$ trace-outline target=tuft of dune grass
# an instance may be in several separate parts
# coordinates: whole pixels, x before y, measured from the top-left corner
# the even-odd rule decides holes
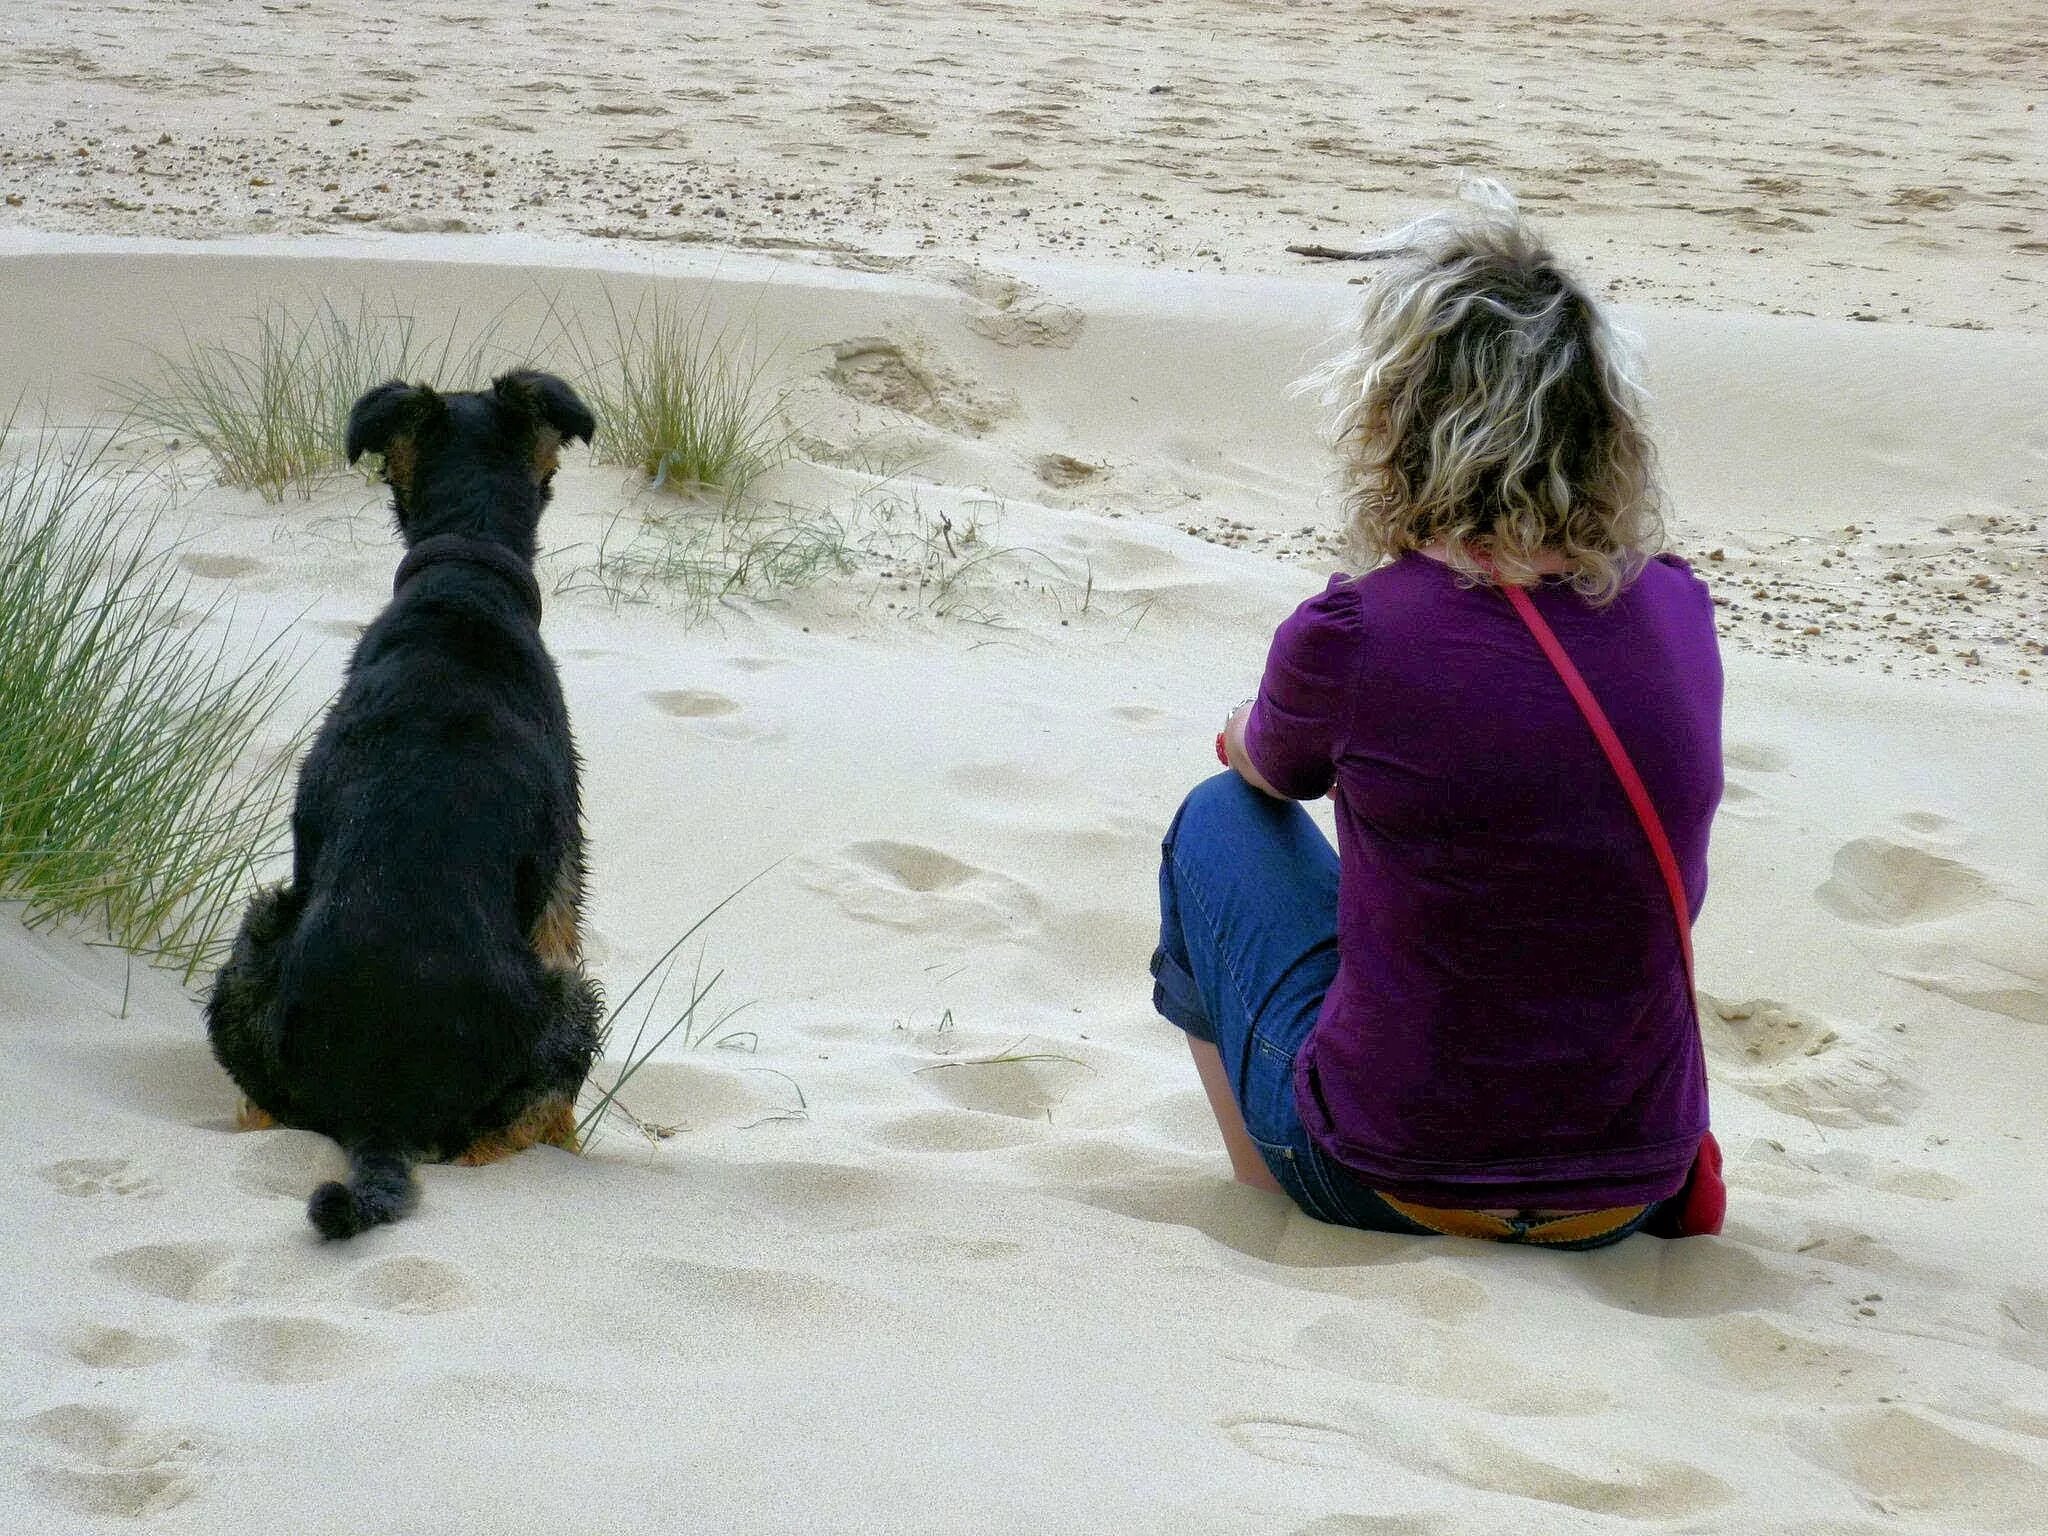
[[[291,753],[259,754],[267,725],[291,679],[286,661],[274,645],[249,654],[227,637],[202,639],[185,604],[190,584],[158,537],[157,514],[109,462],[104,448],[67,452],[47,433],[13,454],[0,427],[0,899],[19,902],[30,926],[61,919],[97,924],[117,945],[179,967],[188,979],[223,950],[256,867],[280,846]]]
[[[296,304],[277,301],[247,319],[243,333],[226,339],[196,340],[187,336],[178,352],[154,354],[156,370],[144,380],[114,386],[132,420],[205,449],[223,484],[256,491],[266,502],[281,502],[289,492],[308,499],[323,478],[343,471],[342,447],[347,414],[360,394],[389,379],[425,380],[449,390],[482,383],[497,323],[493,321],[467,342],[458,342],[459,321],[431,335],[412,315],[359,296],[349,308],[330,297]]]
[[[781,417],[787,393],[768,383],[769,361],[743,328],[713,324],[702,306],[689,307],[656,291],[645,296],[628,312],[607,293],[610,336],[600,343],[579,325],[570,336],[580,364],[579,384],[598,421],[595,454],[599,462],[635,466],[659,487],[687,494],[713,493],[729,501],[743,498],[758,478],[788,457],[792,433]]]

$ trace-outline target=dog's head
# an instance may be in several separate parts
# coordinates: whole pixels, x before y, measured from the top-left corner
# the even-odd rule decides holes
[[[351,465],[367,452],[381,455],[384,480],[391,486],[398,529],[408,546],[436,533],[459,532],[499,539],[531,556],[538,515],[548,499],[564,441],[591,441],[596,425],[590,410],[566,382],[550,374],[523,369],[499,376],[488,390],[443,395],[428,386],[391,381],[369,390],[352,407],[346,428],[345,457]]]

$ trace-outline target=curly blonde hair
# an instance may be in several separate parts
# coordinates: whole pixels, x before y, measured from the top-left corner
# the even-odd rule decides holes
[[[1371,248],[1387,264],[1371,278],[1360,314],[1337,355],[1303,382],[1331,406],[1330,436],[1340,458],[1351,540],[1371,563],[1441,543],[1452,567],[1473,580],[1532,585],[1542,555],[1561,556],[1573,587],[1597,603],[1612,600],[1665,541],[1655,457],[1643,420],[1644,396],[1625,345],[1587,295],[1523,221],[1511,195],[1496,183],[1474,182],[1461,206],[1424,217]]]

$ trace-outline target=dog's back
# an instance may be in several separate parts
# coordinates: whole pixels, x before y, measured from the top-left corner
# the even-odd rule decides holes
[[[517,1053],[506,1050],[537,1013],[541,964],[530,939],[577,831],[577,789],[567,716],[553,664],[504,584],[451,562],[424,572],[399,593],[359,642],[346,686],[302,766],[295,816],[303,865],[293,883],[310,894],[280,974],[286,1062],[297,1068],[323,1061],[336,1137],[406,1135],[419,1152],[458,1152],[477,1131],[472,1121],[516,1073]]]

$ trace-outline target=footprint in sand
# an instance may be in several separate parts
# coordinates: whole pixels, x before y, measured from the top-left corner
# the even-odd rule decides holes
[[[1027,1044],[995,1057],[930,1063],[917,1069],[916,1080],[926,1091],[966,1110],[1024,1120],[1043,1121],[1093,1074],[1093,1068],[1080,1059],[1056,1052],[1035,1050]]]
[[[195,1432],[149,1422],[132,1410],[69,1402],[15,1421],[10,1427],[50,1458],[30,1466],[30,1478],[42,1492],[81,1516],[143,1520],[185,1503],[203,1487],[205,1465],[217,1454],[213,1442]]]
[[[63,1160],[43,1166],[37,1170],[39,1177],[65,1195],[88,1199],[119,1198],[155,1198],[162,1194],[163,1186],[155,1176],[139,1164],[120,1158],[80,1158]]]
[[[180,556],[178,562],[183,569],[205,579],[227,581],[247,576],[263,569],[263,562],[246,556],[214,553],[190,552]]]
[[[1943,1531],[1960,1531],[1959,1516],[1971,1520],[1968,1529],[2038,1531],[2042,1509],[2048,1506],[2048,1450],[2039,1457],[2027,1457],[1967,1435],[1927,1411],[1889,1405],[1845,1415],[1831,1414],[1817,1430],[1812,1457],[1893,1516],[1921,1514],[1937,1518]]]
[[[1998,894],[1986,874],[1964,863],[1910,844],[1870,836],[1852,841],[1836,851],[1831,877],[1815,892],[1822,904],[1842,918],[1865,926],[1896,927],[1942,920],[1982,905]]]
[[[1899,814],[1896,819],[1899,825],[1909,832],[1923,836],[1936,836],[1951,832],[1955,824],[1948,818],[1937,813],[1922,811],[1909,811]]]
[[[1103,473],[1103,466],[1085,461],[1063,453],[1048,453],[1038,456],[1033,462],[1033,470],[1040,482],[1054,489],[1069,490],[1092,481]]]
[[[939,275],[966,294],[969,303],[964,322],[969,329],[1004,346],[1072,347],[1086,322],[1083,310],[1051,299],[1041,291],[1015,277],[967,262],[940,263]]]
[[[1846,1024],[1836,1027],[1770,999],[1725,1000],[1701,991],[1703,1036],[1713,1079],[1769,1106],[1821,1125],[1845,1127],[1902,1123],[1925,1095],[1900,1072],[1895,1048],[1884,1034]]]
[[[1724,763],[1729,766],[1760,773],[1776,773],[1786,771],[1790,765],[1790,757],[1782,749],[1762,743],[1746,742],[1729,742],[1724,749]]]
[[[1083,1141],[1070,1137],[1021,1154],[1047,1193],[1143,1222],[1190,1229],[1215,1243],[1276,1266],[1282,1284],[1394,1308],[1438,1323],[1462,1323],[1491,1306],[1491,1294],[1446,1256],[1416,1257],[1420,1240],[1337,1227],[1313,1221],[1281,1197],[1245,1188],[1216,1173],[1213,1153],[1197,1162],[1151,1157],[1122,1138]]]
[[[1727,1376],[1744,1389],[1767,1391],[1808,1401],[1866,1405],[1906,1387],[1911,1377],[1901,1362],[1861,1347],[1792,1330],[1759,1313],[1737,1313],[1705,1321],[1697,1334]]]
[[[1217,1428],[1242,1449],[1259,1458],[1284,1465],[1340,1470],[1363,1470],[1373,1459],[1357,1434],[1341,1426],[1280,1417],[1246,1416],[1221,1420]]]
[[[662,713],[681,719],[703,719],[727,716],[738,712],[742,706],[729,697],[709,690],[682,689],[649,692],[643,697]]]
[[[1298,1330],[1291,1347],[1296,1357],[1318,1368],[1429,1399],[1465,1402],[1491,1413],[1515,1416],[1580,1416],[1599,1412],[1611,1405],[1610,1395],[1595,1387],[1529,1371],[1476,1337],[1445,1326],[1423,1323],[1406,1330],[1400,1350],[1387,1349],[1384,1322],[1364,1320],[1353,1311],[1332,1313]]]
[[[1731,1184],[1787,1198],[1802,1199],[1826,1195],[1834,1181],[1917,1200],[1946,1203],[1971,1192],[1969,1185],[1936,1169],[1894,1160],[1879,1160],[1853,1150],[1834,1148],[1819,1152],[1803,1151],[1795,1156],[1781,1143],[1760,1138],[1752,1140],[1740,1157],[1730,1161],[1727,1172]]]
[[[423,1255],[398,1255],[376,1261],[357,1272],[348,1285],[349,1297],[359,1304],[384,1311],[410,1315],[423,1315],[464,1309],[474,1305],[475,1293],[467,1272],[459,1266]]]
[[[65,1352],[73,1359],[93,1369],[130,1369],[143,1368],[182,1358],[188,1352],[184,1343],[175,1338],[145,1334],[114,1326],[86,1325],[75,1330],[64,1339]]]
[[[1124,704],[1110,707],[1107,712],[1111,717],[1129,725],[1142,728],[1156,726],[1167,718],[1167,711],[1157,706],[1142,704]]]
[[[792,1083],[779,1072],[733,1064],[730,1056],[723,1062],[651,1062],[639,1068],[622,1090],[621,1102],[647,1130],[658,1137],[747,1128],[795,1115],[802,1110],[801,1096]],[[608,1086],[612,1066],[602,1066],[597,1081]]]
[[[1617,1307],[1643,1315],[1673,1318],[1700,1318],[1741,1311],[1776,1310],[1789,1306],[1814,1283],[1805,1276],[1771,1267],[1747,1249],[1728,1243],[1668,1242],[1627,1243],[1600,1255],[1600,1262],[1577,1268],[1568,1278]]]
[[[885,338],[865,337],[835,343],[825,377],[841,394],[860,402],[907,414],[949,431],[979,435],[1015,410],[1015,401],[1005,393],[982,384],[919,349],[908,348]]]
[[[346,1163],[338,1146],[327,1138],[308,1132],[277,1128],[260,1135],[248,1136],[236,1157],[232,1177],[239,1187],[252,1194],[284,1198],[304,1203],[320,1183],[344,1176]]]
[[[1041,905],[1032,889],[1007,876],[981,869],[930,846],[886,840],[855,842],[833,855],[812,859],[801,877],[808,886],[832,897],[846,915],[857,920],[924,934],[944,932],[980,935],[1010,934],[1036,919]]]
[[[1064,800],[1071,788],[1056,775],[1014,761],[984,760],[963,762],[946,772],[946,784],[961,795],[1005,805],[1024,803],[1052,804]]]
[[[144,1293],[178,1301],[216,1301],[228,1298],[224,1272],[234,1257],[234,1250],[221,1242],[195,1242],[145,1245],[119,1251],[94,1261],[91,1268]]]
[[[1416,1239],[1386,1238],[1390,1250],[1408,1261],[1358,1267],[1356,1249],[1348,1257],[1333,1248],[1331,1258],[1339,1266],[1337,1283],[1326,1288],[1344,1296],[1398,1308],[1428,1322],[1449,1326],[1469,1323],[1491,1307],[1494,1298],[1485,1285],[1461,1270],[1459,1256],[1433,1240],[1423,1240],[1420,1259],[1412,1257],[1418,1251]],[[1320,1227],[1306,1229],[1320,1234]]]
[[[297,1248],[267,1253],[242,1254],[222,1242],[193,1242],[144,1245],[122,1250],[93,1261],[92,1269],[143,1293],[179,1302],[213,1304],[253,1298],[272,1298],[300,1293],[318,1277],[307,1251]]]
[[[1523,1452],[1496,1437],[1472,1431],[1454,1431],[1444,1438],[1439,1458],[1442,1469],[1468,1487],[1568,1507],[1594,1514],[1641,1520],[1667,1520],[1699,1515],[1727,1504],[1736,1496],[1728,1484],[1703,1469],[1682,1461],[1654,1458],[1631,1459],[1602,1455],[1596,1468],[1583,1471]]]
[[[1886,1243],[1857,1226],[1810,1217],[1789,1226],[1775,1226],[1756,1240],[1761,1249],[1812,1262],[1825,1263],[1866,1272],[1863,1278],[1908,1279],[1939,1289],[1953,1288],[1957,1278],[1953,1270],[1906,1259]],[[1858,1277],[1848,1277],[1852,1284]]]
[[[329,1380],[346,1376],[376,1364],[389,1353],[389,1345],[375,1336],[302,1316],[251,1316],[232,1318],[218,1326],[209,1355],[210,1361],[233,1375],[267,1384],[290,1384]]]
[[[1778,748],[1758,743],[1731,742],[1724,747],[1723,760],[1727,772],[1724,784],[1723,803],[1739,815],[1752,816],[1756,813],[1746,808],[1767,797],[1754,781],[1757,777],[1784,772],[1789,766],[1789,756]]]
[[[173,629],[189,631],[198,628],[212,616],[205,610],[174,606],[167,606],[158,610],[157,617],[164,624]]]
[[[2039,904],[2009,895],[1991,907],[1973,912],[1940,939],[1916,945],[1895,964],[1885,964],[1884,973],[1974,1009],[2026,1023],[2048,1026],[2048,945],[2041,941],[2048,928],[2048,912]]]

